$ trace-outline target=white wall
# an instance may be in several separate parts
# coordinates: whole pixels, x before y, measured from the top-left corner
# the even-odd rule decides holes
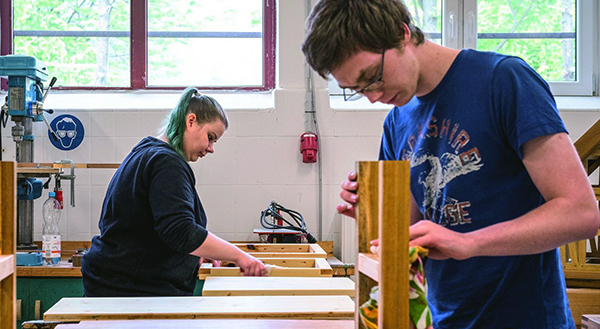
[[[192,165],[196,173],[199,193],[208,215],[208,229],[227,240],[251,240],[256,238],[251,232],[259,226],[259,216],[272,199],[287,207],[298,211],[304,216],[310,231],[318,237],[318,165],[302,163],[299,151],[299,137],[305,130],[305,101],[304,58],[300,48],[304,31],[304,0],[278,0],[278,88],[274,93],[274,106],[242,106],[228,111],[231,123],[230,128],[216,145],[216,152]],[[35,162],[50,162],[65,158],[80,162],[120,162],[134,145],[143,137],[155,134],[163,119],[178,99],[178,95],[169,95],[163,105],[151,108],[136,109],[137,101],[114,103],[116,108],[88,109],[94,106],[86,97],[67,93],[50,93],[47,103],[51,109],[52,98],[68,98],[73,105],[50,116],[67,113],[77,116],[85,126],[86,136],[80,148],[69,152],[59,151],[49,143],[43,123],[35,123]],[[337,256],[341,249],[341,224],[344,219],[334,211],[338,202],[339,184],[354,167],[356,160],[373,160],[377,158],[382,123],[387,110],[331,110],[326,82],[316,75],[316,103],[321,145],[318,155],[321,159],[323,171],[323,240],[333,240]],[[64,240],[89,240],[98,233],[98,223],[103,197],[114,170],[98,169],[76,170],[76,208],[67,207],[70,191],[68,182],[63,183],[65,208],[60,224]],[[576,139],[600,117],[599,109],[569,109],[561,112],[572,138]],[[2,130],[3,160],[15,159],[14,144],[10,136],[11,122]],[[41,206],[47,195],[45,190],[45,196],[35,201],[34,240],[41,240]],[[138,99],[146,97],[142,94],[131,96]],[[217,94],[216,99],[229,97]]]

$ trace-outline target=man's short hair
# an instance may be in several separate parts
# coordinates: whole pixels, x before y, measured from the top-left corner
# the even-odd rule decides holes
[[[324,78],[333,70],[337,68],[350,57],[360,51],[367,51],[379,53],[384,49],[399,48],[405,36],[404,23],[410,28],[412,41],[417,45],[423,43],[425,39],[423,32],[413,24],[411,15],[407,8],[401,0],[320,0],[313,9],[306,23],[306,35],[302,46],[302,50],[310,66]]]

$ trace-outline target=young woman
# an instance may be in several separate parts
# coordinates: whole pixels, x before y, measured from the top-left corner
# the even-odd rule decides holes
[[[171,113],[161,135],[157,137],[147,137],[134,147],[114,175],[108,187],[104,201],[99,225],[101,234],[93,238],[90,250],[83,258],[82,267],[84,291],[86,296],[163,296],[192,295],[196,281],[200,258],[229,261],[237,264],[247,276],[265,276],[265,267],[260,261],[207,231],[206,227],[207,219],[195,187],[196,182],[194,174],[187,162],[193,162],[214,151],[214,145],[228,127],[228,119],[223,109],[213,98],[201,94],[194,88],[187,88]]]

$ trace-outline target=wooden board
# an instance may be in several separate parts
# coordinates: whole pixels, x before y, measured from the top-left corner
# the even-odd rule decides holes
[[[126,298],[63,298],[44,314],[44,321],[120,320],[139,319],[161,319],[234,318],[313,319],[343,319],[348,320],[353,318],[354,304],[350,297],[346,296],[236,296],[234,297],[148,297]]]
[[[270,277],[333,277],[333,270],[325,258],[262,258],[261,261],[265,264],[277,266],[277,267],[272,268],[269,274]],[[204,267],[204,264],[199,270],[199,278],[204,279],[210,276],[243,276],[243,273],[241,272],[239,267]]]
[[[44,266],[17,266],[17,276],[20,277],[82,277],[81,271],[81,267],[73,267],[71,263],[60,262],[62,263],[57,266],[48,267]]]
[[[587,314],[582,316],[582,328],[591,329],[600,329],[600,314],[590,315],[592,314]]]
[[[75,324],[66,324],[58,325],[55,329],[137,329],[141,328],[148,329],[167,329],[177,328],[200,329],[230,329],[234,328],[255,329],[277,329],[281,328],[294,329],[350,329],[354,328],[354,321],[348,320],[288,320],[240,319],[196,319],[192,320],[186,319],[176,319],[174,320],[128,320],[106,321],[85,321]]]
[[[235,243],[234,245],[257,258],[327,258],[327,253],[317,244],[284,244],[246,243]]]
[[[582,314],[600,314],[600,289],[572,288],[568,288],[567,293],[569,304],[574,321],[577,326],[580,326],[582,323]]]
[[[17,207],[16,186],[16,168],[14,162],[0,162],[0,258],[0,328],[4,329],[15,328],[16,324],[16,275],[15,271],[16,263],[16,211]]]
[[[207,277],[203,287],[202,296],[299,296],[342,295],[354,297],[355,291],[355,285],[353,281],[348,278],[329,278],[309,277],[305,278],[285,277]]]

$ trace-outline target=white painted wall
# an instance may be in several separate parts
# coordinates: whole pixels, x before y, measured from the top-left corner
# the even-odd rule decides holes
[[[216,152],[192,165],[197,177],[199,195],[207,212],[209,230],[227,240],[251,240],[256,238],[251,231],[259,226],[259,216],[272,199],[287,207],[298,211],[305,217],[309,230],[318,237],[318,177],[317,164],[302,164],[298,138],[305,130],[305,103],[304,58],[300,48],[304,32],[304,0],[278,0],[278,53],[277,90],[273,93],[274,105],[243,105],[244,101],[231,102],[231,95],[214,95],[224,105],[232,104],[228,113],[231,123],[230,128],[216,145]],[[92,102],[88,96],[64,92],[48,95],[47,108],[66,108],[50,116],[67,113],[77,116],[85,126],[86,136],[81,146],[74,151],[66,152],[56,149],[49,143],[43,123],[35,123],[35,162],[50,162],[65,158],[80,162],[120,162],[137,142],[144,137],[155,134],[163,119],[178,100],[177,94],[151,95],[133,93],[124,97],[107,94],[96,95]],[[388,110],[383,109],[333,110],[330,106],[326,82],[316,75],[316,104],[320,129],[321,148],[318,154],[322,162],[323,174],[323,240],[333,240],[336,254],[340,256],[342,246],[341,235],[343,218],[334,211],[339,201],[339,185],[358,160],[373,160],[377,158],[382,123]],[[98,233],[98,221],[105,192],[114,170],[98,169],[76,170],[76,208],[67,207],[70,190],[68,184],[63,184],[65,207],[60,225],[64,240],[89,240]],[[600,118],[600,107],[581,109],[566,106],[561,114],[574,140]],[[10,136],[11,122],[2,130],[3,160],[15,159],[14,144]],[[41,216],[42,204],[48,194],[45,190],[45,196],[35,201],[34,240],[41,240],[42,221]],[[110,105],[97,106],[105,97]],[[352,244],[346,244],[346,251],[354,250]]]

